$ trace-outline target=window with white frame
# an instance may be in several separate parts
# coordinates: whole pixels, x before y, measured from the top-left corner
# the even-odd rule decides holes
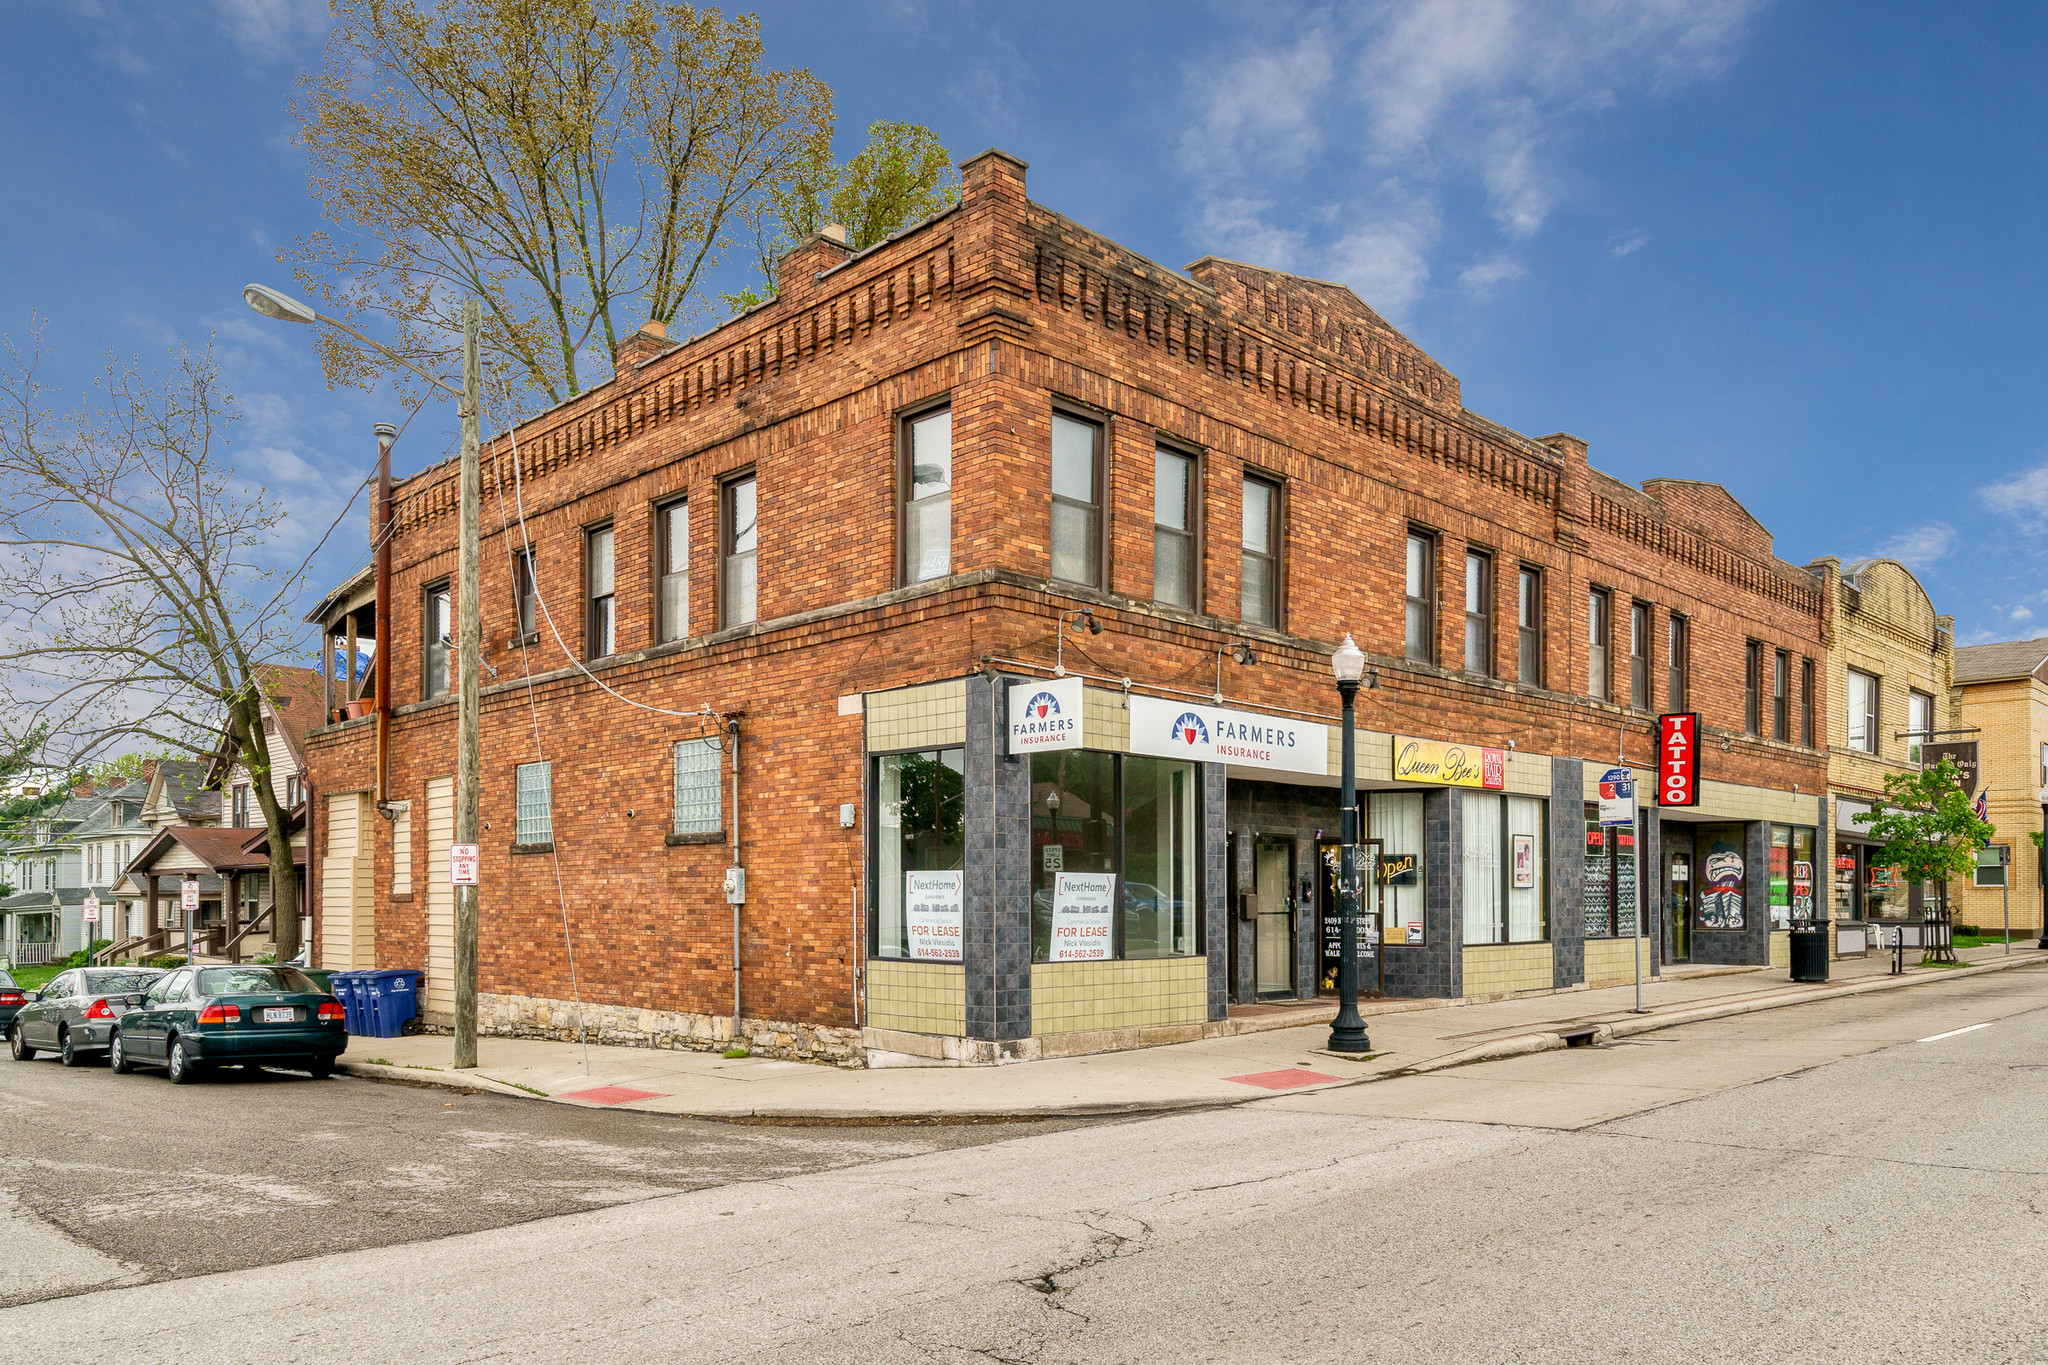
[[[1196,606],[1196,580],[1200,561],[1196,548],[1196,513],[1199,485],[1196,460],[1190,455],[1162,447],[1155,449],[1154,528],[1154,601],[1190,610]]]
[[[687,500],[663,504],[656,513],[661,562],[658,590],[659,632],[662,643],[686,639],[689,632],[689,599],[688,582],[689,536]]]
[[[551,763],[542,761],[518,765],[516,772],[516,819],[515,842],[522,845],[552,844],[551,791]]]
[[[901,581],[911,584],[944,577],[951,573],[950,544],[951,519],[950,510],[952,459],[950,407],[909,417],[904,429],[903,530],[904,558]]]
[[[1909,717],[1907,741],[1907,762],[1921,763],[1921,745],[1928,740],[1933,728],[1933,696],[1916,690],[1909,691]]]
[[[714,737],[677,742],[674,751],[674,834],[716,834],[722,831],[720,740]]]
[[[615,572],[614,555],[615,538],[613,527],[609,524],[588,530],[586,541],[586,653],[591,659],[607,657],[616,652]]]
[[[1878,729],[1881,722],[1879,703],[1879,680],[1876,676],[1852,668],[1847,671],[1848,744],[1849,748],[1876,755],[1880,750]]]

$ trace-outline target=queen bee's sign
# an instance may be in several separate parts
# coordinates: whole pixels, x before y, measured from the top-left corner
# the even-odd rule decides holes
[[[1395,780],[1489,790],[1505,789],[1506,750],[1396,735],[1394,742],[1393,776]]]

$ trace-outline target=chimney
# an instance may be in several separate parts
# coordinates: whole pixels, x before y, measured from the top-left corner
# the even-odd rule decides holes
[[[850,235],[846,226],[838,223],[828,223],[820,229],[819,235],[825,239],[842,247],[850,249]]]
[[[147,782],[153,781],[158,765],[156,759],[146,760],[141,764],[140,777],[142,781]]]
[[[849,230],[842,224],[826,224],[818,231],[792,247],[779,258],[775,265],[778,295],[789,297],[800,297],[815,287],[815,275],[847,260],[852,253]]]
[[[91,797],[94,792],[94,785],[89,776],[78,780],[74,786],[73,795],[77,797]]]
[[[653,357],[668,347],[665,324],[659,321],[651,320],[642,324],[638,331],[621,343],[615,355],[615,375],[626,375],[635,365]]]

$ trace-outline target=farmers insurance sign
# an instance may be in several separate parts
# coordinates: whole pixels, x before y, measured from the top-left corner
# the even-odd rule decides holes
[[[1229,708],[1219,708],[1133,695],[1129,699],[1130,753],[1318,775],[1327,774],[1328,740],[1326,727],[1313,723],[1282,719]]]
[[[1660,715],[1657,791],[1657,804],[1666,807],[1698,805],[1699,761],[1699,718],[1696,712]]]
[[[1082,747],[1082,681],[1078,676],[1044,681],[1030,680],[1011,681],[1008,688],[1008,755],[1015,756],[1050,750],[1078,749]]]

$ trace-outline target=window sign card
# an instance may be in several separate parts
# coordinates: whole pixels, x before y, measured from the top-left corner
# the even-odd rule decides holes
[[[1512,888],[1517,889],[1532,889],[1535,884],[1534,859],[1534,836],[1530,834],[1512,834]]]
[[[1050,961],[1106,960],[1111,957],[1116,874],[1060,872],[1056,877],[1051,926]]]
[[[1039,752],[1082,748],[1082,681],[1078,676],[1048,680],[1013,681],[1008,688],[1008,755],[1017,756]]]
[[[932,961],[962,961],[964,873],[958,870],[946,871],[914,871],[905,873],[905,908],[908,943],[912,959]]]

